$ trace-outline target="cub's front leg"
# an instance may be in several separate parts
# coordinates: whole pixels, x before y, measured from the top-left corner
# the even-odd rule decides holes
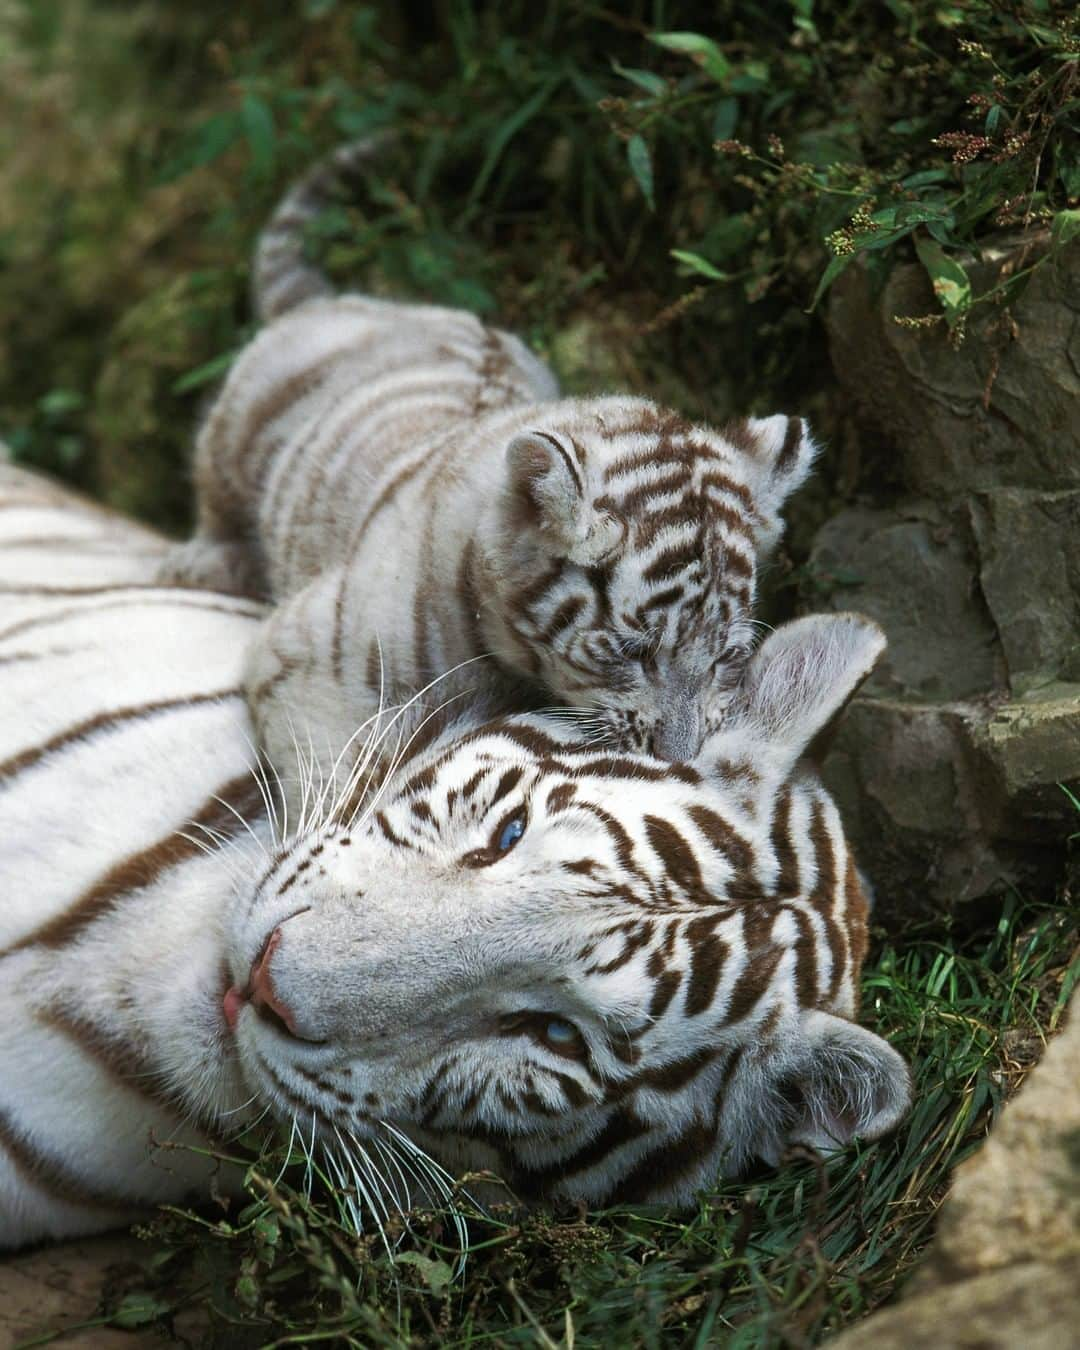
[[[155,570],[155,582],[160,585],[197,588],[262,600],[269,599],[258,549],[244,542],[220,541],[198,534],[194,538],[172,545]]]
[[[292,828],[303,818],[360,802],[364,785],[375,785],[397,758],[415,748],[433,704],[446,698],[412,699],[415,687],[402,674],[402,658],[391,632],[384,639],[356,613],[343,610],[345,568],[332,568],[276,609],[266,621],[248,653],[245,686],[260,746],[280,780]]]

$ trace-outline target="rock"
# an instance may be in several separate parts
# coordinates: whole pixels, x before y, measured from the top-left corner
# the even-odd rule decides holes
[[[831,1350],[910,1350],[921,1346],[933,1350],[1033,1350],[1075,1350],[1077,1343],[1076,1327],[1080,1322],[1080,1256],[1055,1263],[1034,1261],[945,1288],[938,1293],[910,1300],[876,1314],[827,1343]]]
[[[918,912],[939,912],[1015,884],[1052,886],[1060,877],[1062,843],[1075,826],[1076,813],[1061,785],[1080,795],[1080,685],[1055,684],[1019,700],[926,702],[859,696],[846,711],[824,766],[825,780],[841,806],[848,831],[882,905],[884,918],[903,920]]]
[[[1080,789],[1080,239],[1040,265],[1013,309],[1019,340],[1000,309],[977,310],[959,350],[937,329],[910,330],[894,324],[893,313],[933,312],[933,296],[921,266],[897,265],[876,299],[866,270],[856,265],[843,274],[830,308],[829,327],[836,374],[862,412],[863,431],[886,439],[878,448],[879,490],[886,500],[899,474],[913,497],[849,506],[824,525],[812,545],[801,598],[805,608],[858,609],[879,621],[889,640],[889,650],[849,713],[826,765],[826,776],[845,807],[858,853],[887,909],[905,912],[913,898],[944,908],[1023,882],[1061,880],[1065,839],[1075,825],[1075,812],[1059,785]],[[1045,254],[1045,238],[990,249],[971,270],[977,293]]]
[[[950,1196],[943,1209],[932,1259],[920,1279],[918,1287],[931,1288],[1007,1266],[1036,1260],[1055,1261],[1080,1257],[1080,1007],[1076,1007],[1066,1028],[1050,1044],[1016,1099],[1007,1106],[987,1143],[956,1170]]]
[[[979,584],[1007,664],[1009,681],[1014,693],[1036,688],[1053,679],[1080,681],[1080,491],[1041,492],[1001,487],[974,495],[970,507],[979,561]],[[1075,420],[1080,424],[1080,407]]]
[[[863,416],[894,450],[908,490],[936,499],[1009,486],[1059,491],[1080,484],[1080,239],[1038,267],[1009,313],[989,303],[973,311],[963,344],[954,349],[943,326],[910,330],[895,323],[894,316],[916,317],[940,313],[924,268],[914,262],[893,267],[879,296],[869,271],[859,264],[849,267],[834,284],[827,316],[832,364],[840,382]],[[968,267],[976,295],[988,291],[1045,255],[1048,240],[1045,235],[984,246],[979,260]]]
[[[1050,1045],[1017,1098],[1007,1106],[986,1145],[957,1169],[951,1194],[943,1205],[936,1242],[902,1300],[829,1342],[837,1350],[905,1350],[916,1345],[975,1350],[1071,1350],[1080,1343],[1080,1008],[1074,1006],[1068,1025]]]
[[[978,598],[978,564],[968,523],[929,503],[915,501],[892,509],[851,508],[840,512],[822,527],[813,545],[808,567],[813,589],[807,598],[819,608],[823,600],[832,609],[858,609],[879,622],[889,638],[889,648],[867,685],[867,691],[893,698],[920,700],[956,700],[1006,688],[1004,659],[993,622]]]

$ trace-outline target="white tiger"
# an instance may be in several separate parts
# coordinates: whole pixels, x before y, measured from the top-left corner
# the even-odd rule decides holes
[[[238,678],[260,611],[247,601],[141,585],[157,551],[152,538],[10,470],[0,470],[0,882],[7,900],[0,915],[0,1245],[97,1230],[155,1203],[209,1190],[209,1164],[182,1146],[227,1133],[265,1108],[317,1139],[344,1176],[389,1208],[437,1192],[445,1169],[494,1167],[521,1197],[687,1202],[698,1188],[760,1156],[775,1162],[794,1139],[824,1146],[891,1128],[909,1104],[908,1072],[895,1050],[854,1022],[867,907],[833,804],[799,754],[868,672],[883,644],[876,627],[852,615],[801,620],[769,637],[749,664],[725,722],[691,766],[594,749],[527,714],[482,724],[469,712],[410,759],[378,766],[373,746],[354,793],[318,804],[303,827],[281,840],[259,794]],[[222,1171],[217,1187],[235,1191],[239,1178]]]
[[[592,728],[617,743],[673,759],[691,759],[701,744],[705,695],[715,707],[734,683],[751,648],[757,563],[781,535],[780,507],[809,471],[815,450],[801,419],[779,416],[733,422],[721,431],[693,424],[645,399],[622,396],[561,400],[552,374],[517,340],[460,311],[331,294],[326,280],[303,259],[303,227],[367,147],[340,152],[286,196],[259,243],[255,268],[256,311],[271,322],[239,356],[199,436],[196,463],[198,536],[170,557],[164,579],[268,595],[280,606],[265,649],[254,654],[249,689],[262,744],[276,763],[290,753],[295,719],[302,715],[317,751],[341,745],[369,713],[386,677],[395,699],[485,653],[496,658],[445,679],[442,694],[485,698],[492,712],[554,703],[590,711]]]

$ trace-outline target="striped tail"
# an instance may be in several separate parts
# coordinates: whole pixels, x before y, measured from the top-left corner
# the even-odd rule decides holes
[[[318,163],[287,191],[258,237],[253,260],[252,283],[253,308],[260,323],[268,322],[310,299],[332,296],[336,292],[326,274],[305,257],[305,230],[311,221],[342,196],[352,180],[384,149],[390,138],[387,133],[380,133],[340,147]]]

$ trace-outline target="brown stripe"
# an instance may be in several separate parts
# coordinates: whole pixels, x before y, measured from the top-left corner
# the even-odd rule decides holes
[[[771,830],[771,844],[779,866],[779,872],[773,892],[779,897],[793,897],[799,894],[800,888],[799,868],[797,854],[791,839],[791,818],[792,792],[788,787],[782,794],[777,804]]]
[[[716,1133],[707,1125],[700,1121],[691,1125],[678,1136],[647,1152],[614,1186],[605,1198],[604,1204],[610,1205],[644,1203],[651,1197],[667,1191],[678,1181],[695,1173],[702,1167],[716,1144]]]
[[[647,1133],[650,1127],[630,1110],[618,1110],[599,1133],[579,1150],[561,1161],[538,1167],[518,1167],[515,1172],[514,1189],[526,1195],[542,1195],[555,1183],[578,1174],[606,1160],[611,1153]]]
[[[617,500],[619,512],[625,516],[635,515],[651,500],[668,496],[687,487],[691,483],[693,476],[692,468],[687,464],[678,466],[662,478],[654,479],[640,485],[621,495]],[[650,515],[647,523],[651,524],[658,514],[663,516],[664,512],[657,512]]]
[[[566,467],[574,482],[579,496],[583,496],[584,488],[580,470],[578,466],[562,444],[556,437],[544,431],[536,430],[532,434],[541,438],[549,443],[564,461]]]
[[[480,594],[476,576],[476,549],[474,537],[470,536],[463,547],[457,577],[457,595],[463,618],[468,648],[475,653],[484,652],[486,645],[481,624],[481,607]]]
[[[816,852],[816,879],[810,898],[810,903],[823,920],[826,940],[831,955],[831,971],[826,996],[830,1002],[835,998],[846,966],[848,943],[843,931],[836,921],[838,879],[835,847],[826,817],[824,802],[819,798],[813,802],[810,837]]]
[[[695,803],[687,812],[708,843],[718,852],[726,857],[733,869],[734,875],[728,883],[728,895],[744,898],[760,895],[761,889],[756,870],[756,857],[751,843],[740,834],[731,823],[709,808]]]
[[[546,628],[537,636],[537,642],[543,646],[547,646],[578,619],[587,606],[587,601],[583,595],[578,594],[566,598],[558,605]]]
[[[718,1046],[705,1046],[689,1055],[662,1066],[650,1068],[621,1083],[616,1084],[613,1090],[617,1097],[623,1097],[629,1092],[643,1088],[668,1093],[680,1091],[701,1074],[704,1069],[714,1062],[722,1052]]]
[[[50,1153],[18,1126],[13,1117],[0,1106],[0,1145],[24,1180],[56,1201],[72,1205],[115,1213],[119,1216],[146,1205],[146,1200],[122,1191],[108,1190],[95,1185],[73,1172],[59,1155]]]
[[[795,978],[796,994],[799,1007],[812,1008],[817,1005],[819,980],[819,965],[817,953],[817,935],[811,918],[800,908],[793,906],[787,909],[794,918],[799,934],[794,947],[796,962]]]
[[[55,657],[86,653],[89,648],[89,644],[77,647],[64,647],[48,648],[37,651],[17,651],[4,655],[0,655],[0,666],[22,663],[30,663]]]
[[[216,1127],[216,1118],[212,1116],[192,1116],[190,1103],[143,1051],[138,1044],[96,1024],[87,1017],[62,1006],[57,1005],[38,1014],[39,1021],[75,1042],[86,1055],[99,1063],[109,1075],[125,1088],[136,1093],[185,1121],[189,1121],[204,1134],[212,1135]]]
[[[845,878],[845,894],[846,916],[849,937],[852,974],[856,981],[866,955],[868,943],[867,922],[869,908],[853,857],[849,856]]]
[[[751,1012],[767,989],[787,949],[778,945],[752,955],[746,963],[736,982],[725,1013],[726,1023],[735,1023],[742,1020]]]
[[[718,921],[714,916],[691,921],[685,929],[691,956],[690,972],[685,995],[684,1012],[687,1017],[697,1016],[711,1007],[722,973],[729,950],[728,944],[716,935],[715,928]]]
[[[264,607],[245,603],[222,603],[219,599],[185,595],[167,587],[148,587],[136,592],[132,597],[98,604],[69,606],[17,622],[0,632],[0,641],[6,641],[20,633],[60,623],[74,616],[98,614],[108,610],[144,605],[166,608],[191,608],[209,612],[221,612],[241,617],[262,618],[266,612]]]
[[[344,685],[343,649],[345,614],[345,597],[349,579],[349,573],[347,567],[341,567],[335,594],[331,648],[331,662],[333,677],[338,685]],[[367,674],[369,687],[379,689],[382,685],[377,676],[381,668],[377,643],[372,638],[368,654]],[[372,683],[372,673],[373,669],[377,680]],[[372,661],[373,654],[375,658],[374,667]]]
[[[200,695],[189,695],[167,700],[162,700],[97,714],[55,735],[47,741],[24,750],[0,763],[0,780],[12,777],[37,763],[43,758],[76,741],[134,720],[187,707],[193,707],[211,702],[242,698],[242,692],[233,688]]]
[[[803,423],[801,418],[795,417],[788,417],[784,440],[781,449],[774,466],[774,472],[779,475],[786,474],[794,465],[803,436]]]
[[[666,1011],[679,987],[682,979],[681,972],[670,970],[657,977],[648,1010],[649,1017],[654,1020],[659,1018]]]
[[[649,584],[659,581],[668,581],[690,567],[701,562],[703,554],[700,537],[678,545],[674,545],[663,550],[656,556],[642,574],[642,580]]]
[[[643,821],[649,843],[664,865],[668,879],[693,898],[701,898],[704,890],[700,868],[692,847],[683,835],[668,820],[647,814]]]
[[[0,953],[0,957],[30,946],[39,945],[55,949],[68,943],[99,918],[113,909],[125,895],[153,884],[163,873],[203,851],[196,841],[172,831],[147,848],[130,856],[114,866],[72,903],[66,910]],[[218,793],[208,799],[195,817],[184,821],[177,829],[206,827],[230,838],[245,828],[225,803],[229,804],[245,819],[262,807],[262,798],[253,775],[249,773],[223,784]]]

